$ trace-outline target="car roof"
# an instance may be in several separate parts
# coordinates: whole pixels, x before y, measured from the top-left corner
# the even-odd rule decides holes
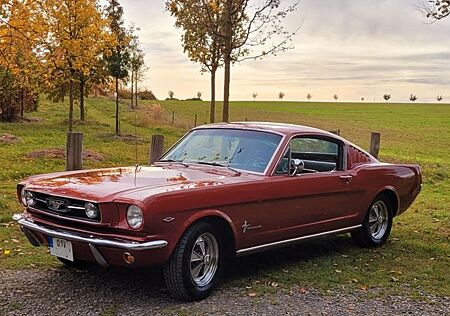
[[[257,130],[269,132],[273,132],[284,135],[299,134],[305,133],[306,134],[317,134],[331,136],[338,138],[337,135],[328,132],[323,130],[311,127],[299,125],[282,123],[264,122],[233,122],[231,123],[217,123],[204,125],[196,127],[195,129],[222,128],[244,129],[253,130]]]

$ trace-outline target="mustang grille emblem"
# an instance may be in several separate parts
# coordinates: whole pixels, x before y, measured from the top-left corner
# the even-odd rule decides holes
[[[250,230],[253,230],[262,228],[262,225],[251,226],[249,222],[248,224],[248,221],[245,221],[241,227],[242,227],[243,234],[244,233],[245,233]]]
[[[47,206],[50,210],[61,212],[66,212],[67,210],[68,201],[62,200],[50,199],[48,199],[46,200]]]

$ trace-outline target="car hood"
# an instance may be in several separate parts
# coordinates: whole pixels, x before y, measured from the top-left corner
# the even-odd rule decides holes
[[[124,197],[128,195],[147,197],[136,193],[145,191],[147,196],[177,190],[185,190],[211,186],[215,186],[246,181],[250,181],[257,176],[249,174],[240,174],[224,168],[205,166],[192,166],[186,167],[179,165],[168,165],[166,166],[138,167],[113,168],[82,171],[56,173],[31,177],[24,182],[28,189],[52,195],[61,196],[98,202],[110,202],[119,197]]]

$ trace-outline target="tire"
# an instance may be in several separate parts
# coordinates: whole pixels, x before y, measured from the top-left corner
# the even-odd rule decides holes
[[[58,257],[56,258],[67,267],[70,268],[78,268],[76,269],[86,268],[89,264],[88,262],[80,260],[74,259],[76,260],[72,261],[62,258]]]
[[[179,241],[169,261],[164,268],[164,274],[165,282],[170,294],[175,298],[188,301],[194,301],[203,299],[210,295],[216,285],[223,267],[224,251],[222,238],[216,226],[205,222],[199,222],[188,228]]]
[[[362,224],[361,228],[351,233],[352,240],[358,245],[362,247],[369,248],[377,247],[385,244],[391,232],[393,220],[393,208],[389,199],[384,195],[379,195],[374,200],[370,206]]]

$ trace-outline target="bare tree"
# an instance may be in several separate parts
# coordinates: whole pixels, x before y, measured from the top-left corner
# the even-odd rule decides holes
[[[282,102],[284,97],[285,97],[285,93],[281,91],[280,93],[279,91],[278,97]]]
[[[444,97],[442,95],[438,95],[436,98],[437,101],[439,102],[443,101]]]
[[[169,90],[168,93],[170,99],[173,99],[175,94],[172,90]]]
[[[427,18],[433,19],[434,21],[439,20],[440,20],[449,16],[450,16],[450,0],[419,0],[417,5],[416,6],[419,10],[425,14]]]
[[[293,48],[292,39],[298,29],[293,32],[287,31],[283,24],[284,19],[291,13],[295,11],[300,3],[296,0],[294,3],[280,0],[200,0],[205,7],[214,6],[214,12],[218,12],[219,18],[215,20],[214,16],[208,15],[208,20],[206,24],[206,28],[213,31],[214,35],[219,38],[223,49],[224,77],[223,114],[222,121],[229,121],[229,107],[231,72],[231,64],[240,61],[248,59],[259,59],[271,55],[275,55]],[[261,48],[261,52],[253,53],[257,47]],[[205,19],[199,19],[198,23],[203,24]]]
[[[258,93],[253,92],[252,96],[254,101],[255,103],[256,101],[256,99],[258,95]]]
[[[334,100],[336,100],[337,101],[339,97],[337,96],[339,95],[335,94],[333,96]]]
[[[307,97],[307,98],[309,102],[312,98],[312,95],[309,93],[308,92]]]
[[[385,94],[384,93],[383,98],[386,102],[390,100],[391,99],[391,95],[389,94]]]
[[[416,95],[411,94],[409,100],[412,102],[414,102],[419,99],[418,98]]]

